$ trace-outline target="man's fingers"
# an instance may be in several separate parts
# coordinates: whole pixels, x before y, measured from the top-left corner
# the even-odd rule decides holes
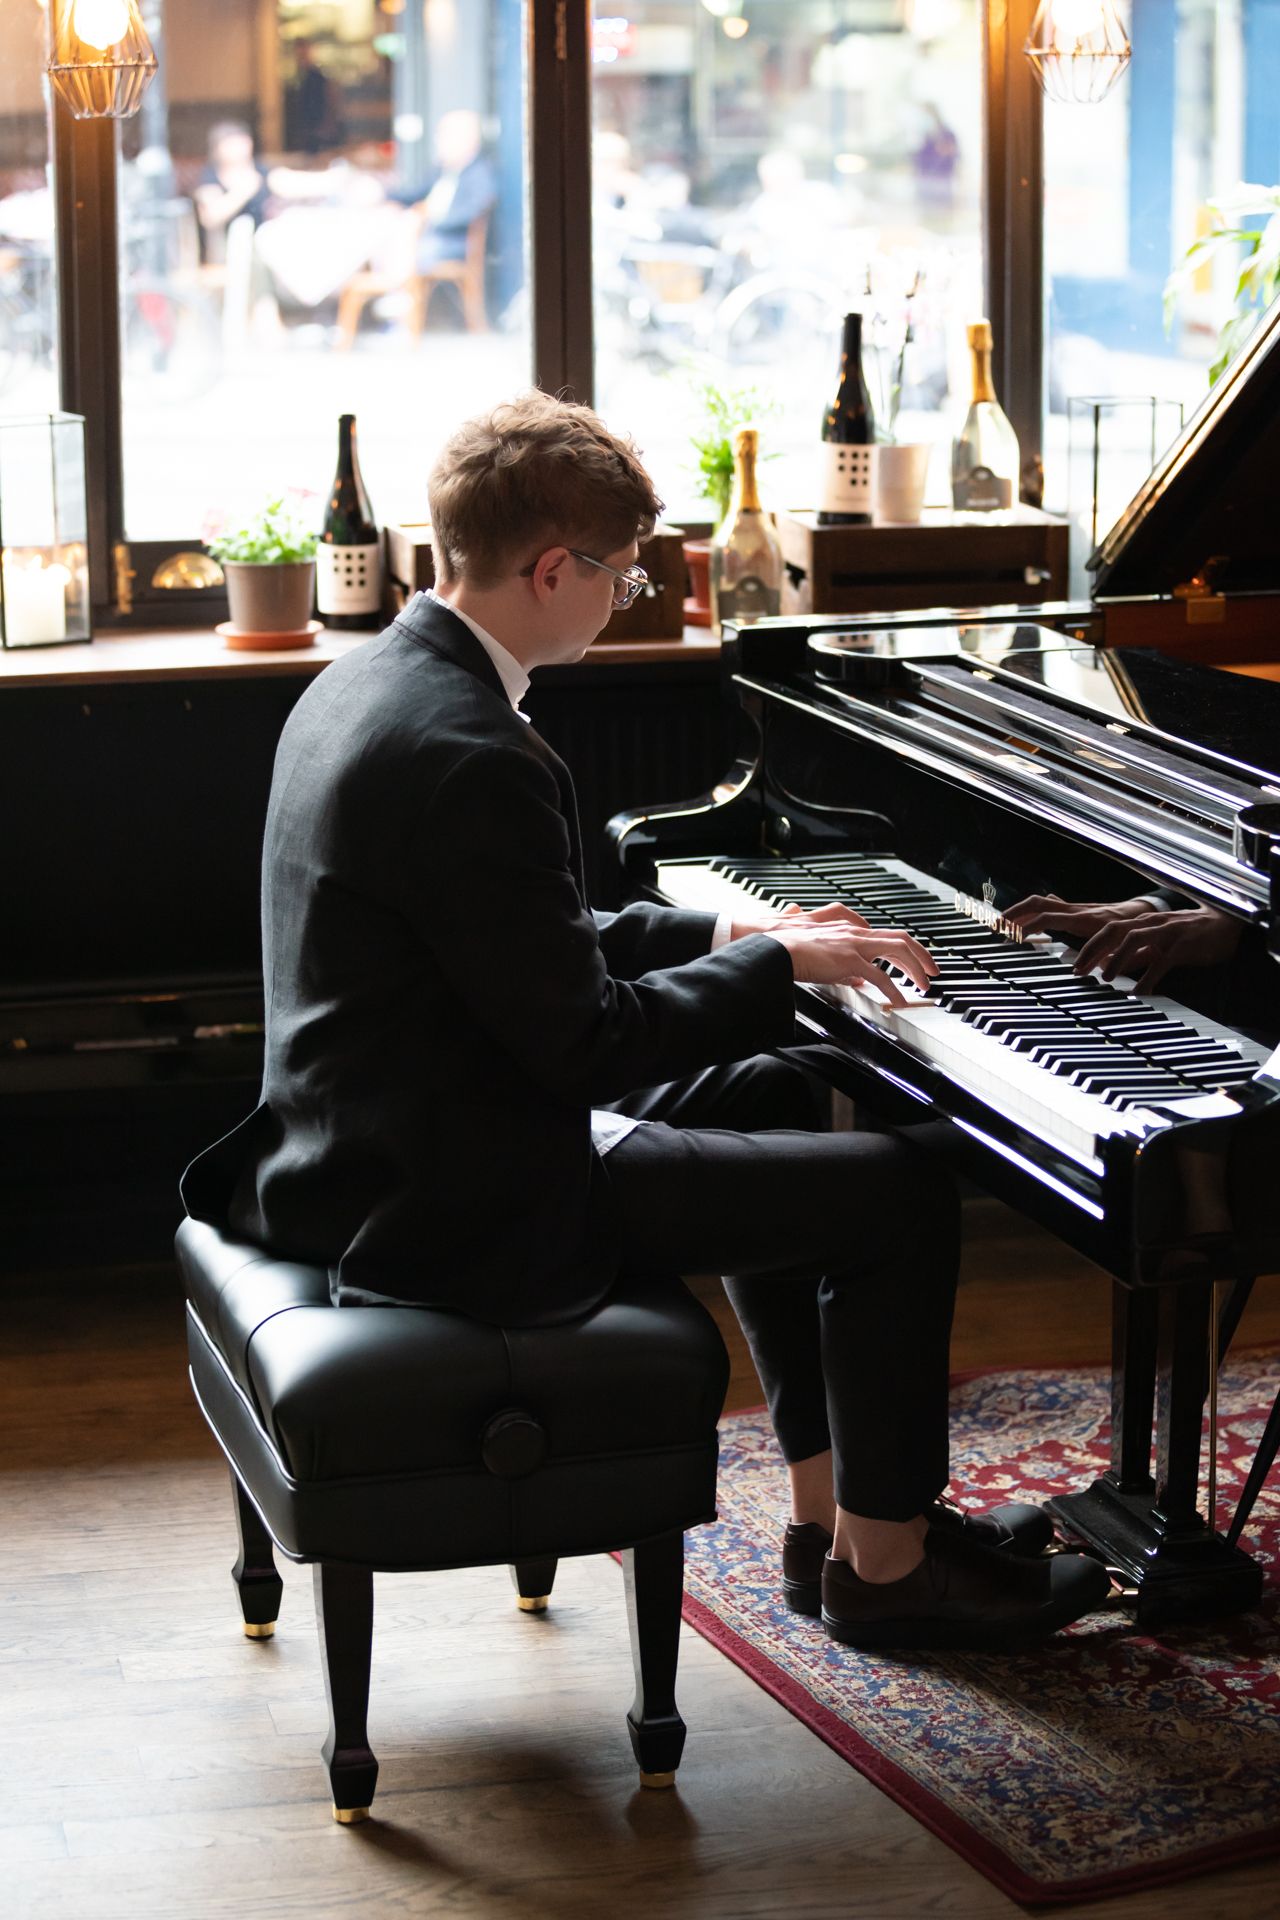
[[[892,979],[880,969],[874,967],[870,972],[861,976],[851,976],[849,984],[855,986],[872,986],[892,1008],[901,1009],[908,1005],[907,999]]]
[[[834,922],[843,922],[861,929],[867,927],[868,923],[863,916],[842,902],[831,902],[811,910],[809,918],[816,923],[827,924]]]
[[[937,966],[925,948],[911,936],[901,932],[881,933],[877,931],[862,942],[863,951],[871,951],[876,959],[887,961],[909,976],[922,991],[927,989],[938,971]]]
[[[1087,974],[1097,967],[1105,965],[1117,946],[1122,944],[1117,928],[1102,928],[1082,944],[1074,964],[1074,971],[1078,974]]]
[[[1029,896],[1005,910],[1003,917],[1008,921],[1025,927],[1029,919],[1049,913],[1063,904],[1059,896],[1055,894]]]
[[[1137,992],[1146,995],[1152,994],[1163,980],[1170,967],[1170,956],[1154,951],[1149,954],[1145,970],[1137,982]]]

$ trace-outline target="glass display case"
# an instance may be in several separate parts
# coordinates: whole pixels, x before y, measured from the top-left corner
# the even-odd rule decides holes
[[[0,418],[0,643],[5,649],[84,641],[91,638],[84,430],[83,417],[61,412]]]

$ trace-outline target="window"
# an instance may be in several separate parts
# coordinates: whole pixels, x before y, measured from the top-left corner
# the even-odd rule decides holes
[[[1091,544],[1084,516],[1088,494],[1081,471],[1081,399],[1087,395],[1127,403],[1110,407],[1098,532],[1105,533],[1179,428],[1204,398],[1220,326],[1230,313],[1239,258],[1225,255],[1199,269],[1178,303],[1170,330],[1164,325],[1163,285],[1192,242],[1212,226],[1208,202],[1252,178],[1273,186],[1280,175],[1274,100],[1265,82],[1280,62],[1280,5],[1245,6],[1242,0],[1138,0],[1131,17],[1133,59],[1123,82],[1096,108],[1046,105],[1044,142],[1047,329],[1046,505],[1072,514],[1076,587],[1088,587],[1080,565]]]
[[[982,312],[982,42],[977,0],[761,0],[739,6],[728,0],[638,0],[623,12],[610,0],[595,0],[591,53],[596,399],[613,424],[635,431],[672,513],[705,515],[687,464],[699,382],[768,395],[764,445],[778,456],[764,476],[773,503],[805,504],[811,496],[818,423],[834,377],[842,314],[870,296],[873,396],[882,425],[900,398],[899,436],[949,440],[953,369],[964,382],[964,321]],[[911,333],[898,395],[895,365],[909,324]],[[933,486],[947,485],[944,458]]]
[[[364,473],[380,519],[423,520],[426,477],[439,442],[461,416],[530,381],[530,333],[525,282],[524,4],[515,0],[282,0],[271,6],[237,0],[152,0],[150,14],[162,68],[136,119],[124,124],[117,171],[125,533],[131,542],[193,540],[208,513],[288,488],[321,496],[333,473],[338,413],[358,415]]]
[[[43,94],[44,14],[37,0],[11,0],[0,9],[0,411],[13,414],[49,410],[58,405],[53,202],[49,177],[49,135]]]

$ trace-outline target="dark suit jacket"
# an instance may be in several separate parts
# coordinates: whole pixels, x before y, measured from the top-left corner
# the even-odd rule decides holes
[[[194,1163],[182,1185],[187,1209],[284,1254],[328,1265],[339,1304],[396,1298],[449,1306],[507,1325],[542,1323],[579,1314],[608,1288],[620,1257],[605,1165],[590,1144],[591,1105],[789,1041],[795,1028],[790,959],[778,942],[753,937],[709,953],[713,917],[636,904],[598,925],[585,900],[576,809],[568,769],[510,705],[492,663],[466,626],[439,603],[420,595],[388,630],[325,669],[294,708],[279,742],[267,823],[262,896],[268,1034],[262,1105],[243,1126]]]

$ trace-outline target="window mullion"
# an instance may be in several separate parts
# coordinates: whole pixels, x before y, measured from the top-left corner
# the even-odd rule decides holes
[[[1043,150],[1043,97],[1023,48],[1035,14],[1036,0],[1008,0],[1006,5],[985,10],[986,81],[984,209],[987,303],[994,330],[993,369],[997,390],[1019,440],[1022,462],[1022,497],[1038,506],[1043,496],[1044,341]]]
[[[123,534],[123,476],[115,145],[117,128],[113,120],[75,120],[59,100],[52,105],[60,381],[62,407],[85,416],[88,493],[91,595],[96,618],[114,609],[114,551]]]
[[[564,391],[589,404],[593,390],[590,164],[590,42],[591,0],[529,0],[530,49],[529,201],[534,379],[548,392]]]

